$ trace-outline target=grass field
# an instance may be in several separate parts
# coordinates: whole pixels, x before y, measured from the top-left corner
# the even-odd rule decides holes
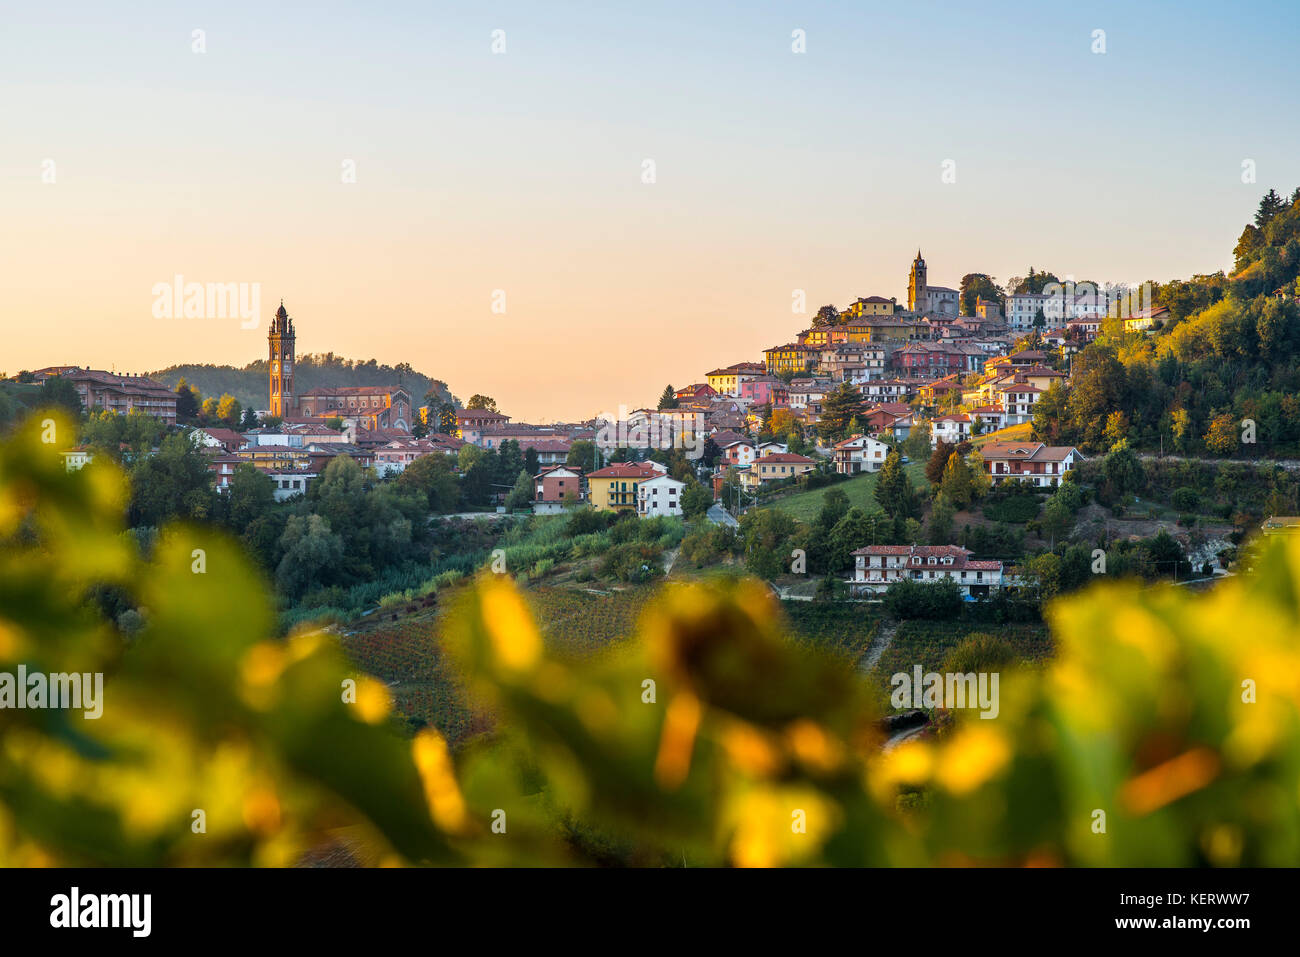
[[[1011,426],[975,437],[971,441],[973,446],[977,449],[990,442],[1019,441],[1029,440],[1032,434],[1032,423],[1024,423],[1019,425]]]
[[[870,473],[812,491],[797,493],[773,502],[769,507],[780,509],[800,521],[809,522],[814,520],[820,512],[825,494],[830,488],[841,489],[848,497],[851,505],[870,511],[879,508],[872,494],[878,479],[878,473]],[[928,487],[924,472],[924,462],[913,462],[903,467],[917,490]]]

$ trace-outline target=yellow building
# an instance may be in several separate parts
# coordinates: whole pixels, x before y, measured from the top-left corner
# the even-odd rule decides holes
[[[845,309],[844,315],[855,318],[866,316],[892,316],[896,310],[896,301],[878,296],[872,296],[864,298],[860,298]]]
[[[817,351],[797,343],[791,343],[763,351],[768,374],[779,374],[786,371],[798,373],[804,371],[816,362]]]
[[[649,464],[635,463],[618,463],[587,474],[588,498],[593,508],[598,511],[635,511],[637,502],[637,490],[639,483],[665,474]]]
[[[854,320],[843,324],[847,341],[867,343],[890,342],[906,342],[917,336],[918,330],[916,324],[890,319],[876,319],[874,320]]]
[[[792,453],[774,453],[758,459],[747,469],[739,473],[742,485],[748,488],[753,488],[767,482],[793,478],[813,470],[816,464],[812,458]]]
[[[708,385],[721,395],[738,395],[738,374],[735,370],[719,369],[707,373],[706,380]]]

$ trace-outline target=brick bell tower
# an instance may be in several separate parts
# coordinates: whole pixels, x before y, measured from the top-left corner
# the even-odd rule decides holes
[[[294,381],[295,332],[292,319],[288,315],[282,302],[272,321],[268,335],[269,351],[269,410],[271,415],[283,418],[291,416],[295,413]]]

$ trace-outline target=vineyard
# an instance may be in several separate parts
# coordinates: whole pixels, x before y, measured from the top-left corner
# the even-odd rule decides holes
[[[865,656],[879,628],[880,620],[878,613],[870,606],[861,604],[786,601],[781,604],[786,617],[790,624],[790,636],[796,643],[842,655],[855,665]]]
[[[391,613],[376,616],[340,638],[341,647],[356,668],[385,682],[393,698],[394,707],[412,733],[427,725],[439,729],[454,749],[491,730],[491,716],[476,712],[467,702],[459,677],[446,659],[441,646],[443,608],[453,603],[449,594],[437,608],[422,609],[392,619]],[[535,587],[525,592],[548,645],[560,656],[579,657],[602,650],[633,631],[642,607],[657,589],[639,588],[615,590],[557,587]]]
[[[872,673],[882,689],[888,690],[890,676],[900,672],[910,672],[918,664],[927,672],[941,670],[947,655],[970,634],[980,632],[993,634],[1009,643],[1022,661],[1032,666],[1044,661],[1054,653],[1048,627],[1040,623],[1001,623],[993,625],[956,621],[951,622],[913,620],[899,622],[896,634]]]
[[[412,733],[427,725],[437,728],[454,748],[490,730],[491,722],[487,716],[475,713],[466,702],[459,678],[447,660],[441,647],[441,610],[428,610],[405,617],[368,623],[355,632],[343,636],[340,642],[348,658],[357,668],[385,682],[393,698],[394,707]]]
[[[564,656],[581,656],[599,651],[634,632],[637,620],[647,600],[657,594],[658,588],[648,587],[612,589],[602,588],[534,587],[524,593],[542,630],[544,639],[553,651]]]

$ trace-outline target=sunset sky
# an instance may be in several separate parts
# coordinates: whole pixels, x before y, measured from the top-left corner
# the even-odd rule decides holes
[[[905,300],[907,269],[921,246],[934,284],[956,286],[964,272],[989,272],[1001,282],[1034,266],[1097,281],[1164,280],[1228,267],[1236,237],[1269,186],[1288,194],[1300,183],[1296,4],[1253,4],[1247,17],[1213,4],[940,4],[536,3],[136,3],[115,14],[100,3],[7,4],[0,39],[0,372],[65,363],[140,372],[183,362],[243,364],[266,356],[266,324],[282,296],[297,325],[298,350],[413,364],[461,396],[489,393],[517,420],[581,419],[619,405],[652,405],[666,382],[679,387],[794,337],[809,318],[791,313],[792,290],[806,290],[808,310],[873,294]],[[260,283],[262,319],[250,330],[235,318],[155,319],[152,288],[178,274],[197,282]],[[791,52],[793,30],[806,30],[807,53]],[[1256,163],[1258,183],[1242,184],[1242,162]],[[941,183],[941,163],[955,161],[956,183]],[[506,314],[491,312],[493,290],[505,291]],[[492,53],[492,30],[504,30],[506,53]],[[1092,53],[1095,29],[1105,29],[1106,53]],[[644,160],[655,161],[657,182],[642,183]],[[355,161],[356,183],[341,182],[344,161]],[[205,31],[206,53],[191,50],[197,29]]]

